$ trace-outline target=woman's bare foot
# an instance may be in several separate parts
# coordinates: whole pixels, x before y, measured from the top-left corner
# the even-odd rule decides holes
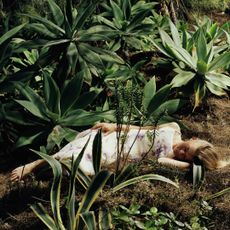
[[[12,182],[14,182],[19,181],[23,179],[29,174],[32,172],[31,166],[29,164],[15,168],[11,173],[11,177],[10,178]]]

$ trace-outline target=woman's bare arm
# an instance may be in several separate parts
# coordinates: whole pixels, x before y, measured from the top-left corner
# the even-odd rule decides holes
[[[162,157],[163,158],[159,158],[158,161],[158,163],[168,166],[174,167],[179,169],[184,170],[189,169],[190,165],[188,162],[179,161],[174,159]]]

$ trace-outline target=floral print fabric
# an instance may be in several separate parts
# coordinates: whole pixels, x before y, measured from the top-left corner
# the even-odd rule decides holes
[[[119,151],[123,157],[126,157],[132,160],[137,160],[143,157],[148,154],[154,154],[158,157],[166,157],[172,153],[173,137],[174,133],[174,129],[169,127],[165,127],[155,131],[132,129],[128,133],[121,132],[118,139],[118,133],[114,132],[107,135],[102,133],[102,152],[101,161],[102,165],[108,165],[112,163],[116,162],[117,157],[118,147],[119,145]],[[61,160],[72,158],[72,154],[76,158],[89,139],[89,141],[84,153],[83,157],[80,163],[80,169],[88,175],[94,175],[94,172],[92,160],[92,151],[93,141],[98,131],[89,129],[78,134],[74,141],[73,141],[68,144],[57,153],[54,156],[56,159]]]

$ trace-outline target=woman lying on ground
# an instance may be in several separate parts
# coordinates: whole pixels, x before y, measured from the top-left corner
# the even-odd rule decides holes
[[[198,139],[191,139],[184,142],[181,138],[180,126],[174,122],[158,126],[156,130],[151,126],[144,127],[134,126],[125,126],[127,125],[117,126],[116,124],[104,123],[99,123],[89,129],[78,134],[74,141],[73,141],[68,144],[53,156],[57,160],[61,161],[65,159],[72,158],[72,156],[77,157],[90,136],[90,139],[85,151],[79,167],[87,175],[94,175],[94,170],[92,160],[92,147],[93,141],[98,129],[102,128],[102,154],[101,159],[102,166],[108,166],[117,160],[117,132],[119,127],[121,136],[126,135],[125,143],[123,147],[123,157],[135,161],[140,160],[147,154],[153,154],[158,158],[158,162],[165,165],[172,166],[182,169],[188,169],[191,165],[195,156],[199,157],[205,167],[210,170],[216,169],[224,166],[222,160],[221,162],[212,144],[204,140]],[[12,171],[11,176],[11,181],[16,181],[20,180],[29,174],[34,172],[42,166],[48,163],[44,160],[40,159],[33,162],[17,168]],[[154,143],[153,145],[151,135],[155,134]]]

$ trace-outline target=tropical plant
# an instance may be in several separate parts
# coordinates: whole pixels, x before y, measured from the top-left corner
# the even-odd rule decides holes
[[[199,105],[206,94],[207,90],[218,96],[223,96],[230,85],[230,77],[223,72],[223,68],[230,63],[230,52],[222,52],[223,50],[215,46],[212,40],[209,43],[205,35],[206,33],[202,27],[190,36],[186,31],[183,31],[181,36],[175,25],[170,20],[171,36],[160,28],[161,44],[152,41],[156,48],[173,61],[174,61],[176,68],[173,70],[176,74],[171,83],[173,88],[180,88],[187,85],[186,90],[193,89],[195,101],[194,108],[195,108]]]
[[[131,204],[128,208],[121,205],[120,204],[118,208],[114,208],[111,213],[112,217],[112,222],[113,226],[117,229],[157,229],[161,230],[166,229],[173,230],[178,229],[196,229],[191,227],[195,227],[194,223],[191,224],[191,225],[186,222],[182,222],[178,220],[177,215],[176,217],[174,213],[160,212],[156,207],[152,207],[144,212],[145,208],[137,204]],[[205,230],[207,228],[204,228],[199,225],[201,229]]]
[[[142,50],[145,45],[143,37],[152,33],[154,26],[150,20],[148,23],[147,18],[151,15],[151,11],[155,8],[154,7],[157,3],[153,2],[139,1],[123,0],[125,1],[117,0],[111,0],[100,4],[101,8],[101,14],[94,16],[95,20],[102,24],[107,26],[117,33],[116,34],[115,38],[110,42],[109,47],[115,51],[119,50],[124,53],[127,49],[132,50]]]
[[[35,63],[20,71],[12,75],[9,80],[18,81],[26,81],[34,76],[37,72],[39,70],[52,63],[56,63],[56,69],[54,75],[57,83],[61,87],[66,79],[74,75],[78,71],[80,70],[84,76],[84,80],[90,83],[92,79],[92,74],[98,76],[100,69],[104,69],[104,63],[109,61],[117,63],[123,63],[123,60],[113,52],[106,50],[101,47],[94,45],[107,40],[110,40],[114,33],[109,27],[100,25],[91,24],[90,19],[98,3],[98,1],[93,0],[89,2],[81,1],[76,9],[72,5],[72,0],[67,0],[63,11],[53,0],[47,0],[51,13],[50,18],[49,19],[39,16],[24,14],[33,21],[27,25],[28,32],[35,32],[33,40],[29,41],[21,42],[20,46],[25,49],[40,48],[47,50],[38,57]]]
[[[85,146],[79,154],[76,159],[72,158],[71,170],[70,174],[69,187],[68,194],[66,202],[65,207],[67,211],[67,218],[64,220],[61,214],[60,205],[61,182],[62,180],[62,168],[60,163],[52,157],[47,155],[40,152],[35,151],[37,154],[48,162],[52,168],[54,177],[50,194],[50,198],[53,217],[50,216],[41,203],[31,205],[32,209],[35,213],[43,222],[50,230],[63,230],[67,229],[71,230],[82,229],[85,227],[88,229],[96,229],[96,220],[94,211],[89,211],[92,205],[100,193],[106,182],[109,178],[111,174],[107,171],[102,171],[98,172],[91,182],[82,199],[76,209],[75,188],[76,174],[78,170],[79,164],[86,148],[88,141]]]
[[[16,147],[19,147],[33,143],[37,140],[46,140],[48,137],[48,149],[51,149],[56,143],[59,147],[61,142],[65,137],[69,140],[76,135],[76,131],[71,128],[74,127],[91,125],[95,122],[104,118],[111,119],[113,118],[113,112],[87,111],[83,109],[88,107],[101,91],[101,89],[93,88],[88,92],[81,93],[84,75],[81,72],[70,80],[65,82],[65,86],[61,92],[56,83],[47,71],[43,71],[43,87],[39,90],[35,90],[21,82],[15,82],[13,83],[15,87],[26,100],[19,96],[14,100],[23,107],[27,112],[27,113],[16,111],[5,111],[4,115],[5,119],[20,125],[25,125],[31,128],[26,130],[28,133],[21,136],[16,143]]]

